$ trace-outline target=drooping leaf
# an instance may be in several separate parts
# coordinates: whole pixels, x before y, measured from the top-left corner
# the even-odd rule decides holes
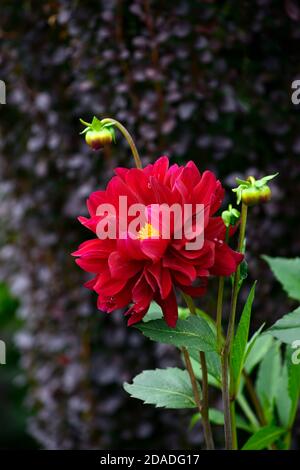
[[[300,306],[297,309],[281,318],[270,328],[266,331],[276,338],[285,343],[290,344],[300,339]]]
[[[251,289],[243,310],[239,324],[234,338],[231,359],[231,366],[232,376],[235,392],[238,388],[240,379],[243,368],[248,340],[250,320],[253,300],[255,292],[255,283]]]
[[[256,383],[256,387],[257,393],[264,411],[264,413],[268,422],[272,420],[275,400],[277,392],[281,370],[280,344],[277,342],[272,345],[272,346],[264,357],[259,367],[258,371],[258,375]]]
[[[252,435],[244,445],[241,450],[261,450],[266,448],[275,442],[285,431],[284,429],[275,426],[269,425],[271,426],[266,426],[262,428]]]
[[[164,369],[147,370],[143,372],[135,377],[132,384],[126,383],[124,385],[124,389],[133,397],[141,400],[146,404],[152,404],[158,407],[162,407],[175,409],[188,408],[192,408],[196,407],[190,382],[188,371],[177,368],[168,368]]]
[[[292,259],[280,257],[275,257],[263,256],[263,258],[269,265],[276,278],[280,282],[290,298],[295,299],[300,301],[300,258],[294,258]]]
[[[216,350],[216,339],[209,324],[201,317],[194,315],[185,320],[178,320],[176,328],[169,328],[163,320],[156,320],[146,323],[141,323],[136,326],[145,336],[155,341],[174,345],[178,347],[195,348],[204,352]]]

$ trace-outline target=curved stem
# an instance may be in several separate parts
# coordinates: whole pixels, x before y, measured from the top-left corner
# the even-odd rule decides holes
[[[123,135],[127,141],[131,149],[133,157],[134,158],[136,167],[140,169],[142,168],[142,165],[140,157],[137,149],[133,139],[130,134],[124,126],[118,121],[114,119],[110,118],[105,118],[101,120],[102,125],[103,124],[107,124],[109,123],[115,126]]]

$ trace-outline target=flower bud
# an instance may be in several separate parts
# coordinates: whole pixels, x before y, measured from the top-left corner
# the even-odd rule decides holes
[[[103,124],[103,121],[100,121],[98,118],[94,117],[91,123],[86,122],[81,119],[80,120],[86,127],[80,134],[85,134],[85,139],[87,144],[94,150],[98,150],[110,144],[115,141],[115,135],[113,125],[114,124],[108,123]]]
[[[250,206],[256,205],[256,204],[268,202],[271,198],[271,190],[267,183],[272,179],[277,176],[278,172],[277,174],[267,176],[257,180],[253,176],[249,176],[246,180],[241,180],[237,178],[237,182],[240,183],[238,187],[232,190],[237,193],[237,202],[238,204],[242,201],[245,205]]]
[[[231,204],[229,204],[228,209],[222,212],[222,216],[221,214],[224,223],[227,228],[231,225],[232,226],[234,226],[239,219],[240,217],[240,213],[237,209],[233,208]]]
[[[93,131],[91,130],[86,133],[85,138],[87,144],[94,150],[98,150],[112,143],[113,139],[111,132],[107,129],[103,129],[99,131]]]

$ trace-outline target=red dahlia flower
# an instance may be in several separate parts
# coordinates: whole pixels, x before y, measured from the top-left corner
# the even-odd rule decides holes
[[[128,232],[115,239],[106,239],[94,238],[83,243],[73,255],[77,257],[76,262],[84,270],[95,274],[94,278],[85,284],[98,294],[98,309],[108,312],[133,304],[126,313],[129,317],[128,325],[139,322],[147,312],[152,299],[161,306],[166,323],[171,327],[175,327],[178,316],[175,288],[193,297],[203,295],[206,291],[208,276],[227,276],[235,272],[243,257],[240,253],[235,252],[224,242],[226,229],[221,217],[213,216],[221,205],[224,195],[224,190],[212,172],[206,171],[201,175],[194,163],[190,161],[184,166],[173,165],[169,167],[168,157],[162,157],[153,164],[148,165],[143,169],[135,169],[117,168],[113,177],[105,190],[92,193],[87,202],[90,218],[79,217],[80,222],[95,233],[103,217],[97,210],[101,204],[111,204],[115,209],[114,217],[118,226],[121,222],[122,216],[119,209],[119,196],[127,196],[128,204],[143,203],[149,211],[153,204],[166,204],[170,207],[175,204],[186,205],[204,204],[204,242],[200,249],[190,250],[186,248],[187,238],[176,239],[172,230],[167,240],[160,235],[160,224],[152,225],[147,222],[139,228],[136,238]]]

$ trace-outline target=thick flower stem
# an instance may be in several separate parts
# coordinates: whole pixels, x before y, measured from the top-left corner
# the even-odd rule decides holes
[[[218,291],[217,302],[216,323],[217,337],[217,349],[220,354],[222,350],[222,323],[223,305],[224,287],[225,281],[225,277],[221,276],[219,279]],[[229,237],[229,227],[227,227],[226,230],[225,242],[228,243]]]
[[[238,267],[235,273],[234,278],[230,311],[228,328],[224,347],[222,351],[222,374],[223,388],[222,386],[224,409],[224,419],[225,437],[226,449],[236,449],[237,447],[235,416],[235,396],[230,396],[229,379],[229,361],[234,333],[236,311],[239,288],[240,274],[240,268]],[[244,247],[245,233],[247,218],[247,206],[242,203],[241,220],[238,244],[238,252],[244,252]]]
[[[127,141],[131,149],[133,157],[134,158],[136,167],[140,169],[142,168],[142,165],[140,157],[137,149],[132,137],[125,127],[118,121],[114,119],[110,118],[105,118],[101,120],[101,124],[106,124],[110,123],[116,127],[123,135]]]
[[[225,279],[223,276],[219,278],[218,294],[217,301],[217,310],[216,319],[217,339],[217,349],[220,354],[222,347],[222,319],[223,305],[223,301],[224,287]]]
[[[202,415],[204,426],[205,436],[207,445],[207,449],[212,450],[214,449],[214,443],[209,418],[209,406],[208,383],[208,377],[206,359],[204,352],[200,351],[200,360],[202,372],[202,392],[203,396],[202,403]]]
[[[208,380],[208,376],[206,360],[205,353],[202,351],[200,351],[200,361],[202,373],[202,389],[203,395],[202,402],[200,398],[200,409],[195,398],[196,403],[199,409],[200,413],[202,417],[204,433],[207,450],[211,450],[215,449],[211,427],[209,419],[209,399]],[[188,372],[190,376],[191,383],[194,391],[195,383],[198,396],[199,394],[197,384],[192,367],[188,351],[183,347],[183,352]],[[196,315],[196,308],[193,300],[190,296],[185,294],[182,291],[182,295],[192,315]]]
[[[203,427],[206,446],[207,450],[213,450],[214,446],[210,424],[209,420],[207,403],[208,401],[208,389],[206,384],[206,389],[204,392],[204,380],[203,383],[203,399],[201,402],[200,392],[198,386],[197,380],[194,373],[189,354],[186,348],[184,346],[182,350],[186,366],[190,379],[192,387],[194,397],[196,405],[202,418]],[[206,379],[207,379],[206,361],[205,363]],[[202,379],[204,374],[202,368]],[[204,398],[204,393],[206,394],[206,398]]]

